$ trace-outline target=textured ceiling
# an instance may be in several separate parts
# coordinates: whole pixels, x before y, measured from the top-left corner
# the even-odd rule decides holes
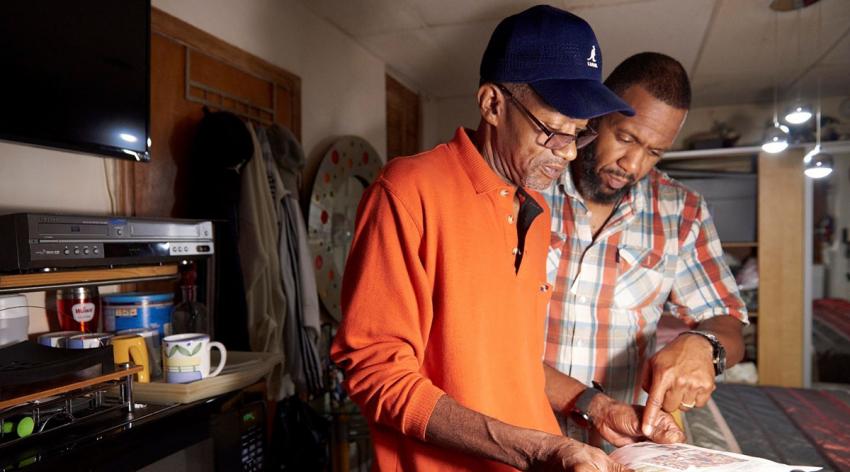
[[[590,22],[597,34],[603,53],[605,75],[624,58],[641,51],[661,51],[680,60],[691,74],[695,107],[771,101],[773,80],[779,83],[780,99],[801,95],[814,97],[820,76],[823,96],[850,96],[850,0],[823,0],[801,11],[776,13],[768,8],[771,0],[557,0],[549,3],[573,12]],[[517,0],[299,0],[310,10],[329,21],[385,62],[389,70],[427,96],[438,99],[470,95],[477,87],[479,61],[490,34],[500,19],[540,2]],[[822,26],[818,35],[818,12],[820,8]],[[774,40],[775,27],[779,31],[778,40]]]

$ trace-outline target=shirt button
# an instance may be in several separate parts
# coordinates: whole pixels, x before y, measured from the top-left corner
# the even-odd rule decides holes
[[[512,255],[517,255],[519,253],[519,249],[515,247],[515,248],[512,249]]]
[[[588,297],[582,296],[579,297],[579,302],[582,303],[587,303],[588,299],[586,298]]]
[[[508,215],[507,220],[509,224],[513,224],[514,223],[514,219],[513,215]]]
[[[503,189],[499,191],[499,195],[503,197],[506,197],[510,195],[510,191],[506,189]]]

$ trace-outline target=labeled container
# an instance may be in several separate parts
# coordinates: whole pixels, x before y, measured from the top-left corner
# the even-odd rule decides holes
[[[29,325],[29,315],[26,296],[16,294],[14,295],[4,295],[0,296],[0,347],[13,344],[27,340],[28,329]]]
[[[96,287],[78,287],[74,288],[57,290],[56,299],[57,313],[59,325],[62,330],[73,331],[79,331],[85,333],[98,332],[99,326],[101,309],[98,294]]]
[[[134,292],[132,293],[121,293],[106,295],[103,298],[104,324],[105,330],[111,332],[142,328],[154,328],[158,330],[161,339],[171,333],[171,324],[174,293],[144,293]]]

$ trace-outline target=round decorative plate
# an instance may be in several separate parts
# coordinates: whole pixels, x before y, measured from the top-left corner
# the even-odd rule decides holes
[[[378,175],[383,164],[376,150],[364,139],[354,136],[346,136],[334,141],[323,158],[313,183],[308,220],[308,242],[312,252],[319,297],[327,310],[337,320],[341,319],[340,297],[343,272],[354,231],[356,211],[363,193]]]

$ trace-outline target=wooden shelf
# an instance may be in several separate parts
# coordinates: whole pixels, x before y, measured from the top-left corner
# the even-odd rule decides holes
[[[0,275],[0,293],[47,290],[57,288],[87,285],[101,285],[175,279],[178,275],[178,265],[163,265],[161,266],[125,267],[101,269],[73,270],[24,274]]]
[[[755,248],[759,246],[757,240],[752,242],[721,242],[721,246],[724,248]]]

